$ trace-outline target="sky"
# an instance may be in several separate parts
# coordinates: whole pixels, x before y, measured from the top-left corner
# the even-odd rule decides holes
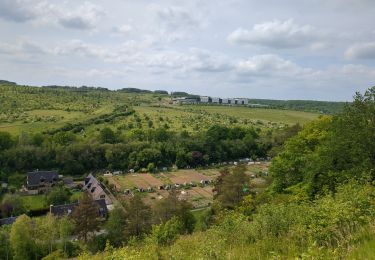
[[[0,0],[0,78],[23,84],[40,86],[44,85],[97,86],[115,89],[130,87],[153,90],[182,91],[197,94],[221,97],[234,97],[347,101],[351,100],[356,91],[363,92],[375,84],[375,0],[369,0],[194,0],[161,0],[157,1],[135,0]]]

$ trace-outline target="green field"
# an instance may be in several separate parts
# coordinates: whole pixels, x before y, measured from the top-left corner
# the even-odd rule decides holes
[[[193,109],[202,110],[206,111],[210,113],[217,113],[237,117],[242,119],[261,120],[272,122],[284,123],[289,124],[297,124],[295,123],[303,124],[317,118],[320,115],[316,113],[289,110],[271,109],[254,108],[242,107],[214,106],[193,106]]]
[[[148,118],[152,121],[154,127],[161,127],[167,124],[171,129],[195,131],[199,129],[205,129],[214,124],[218,124],[228,126],[252,126],[264,128],[277,128],[298,123],[302,125],[319,117],[320,114],[316,113],[298,111],[274,109],[268,109],[241,107],[214,106],[188,105],[190,106],[171,106],[165,107],[143,106],[134,107],[135,111],[143,118],[142,127],[147,127]]]
[[[30,134],[64,127],[68,124],[84,123],[88,120],[112,114],[116,108],[125,105],[135,110],[134,116],[117,118],[113,121],[85,125],[85,131],[88,136],[95,135],[102,128],[108,126],[115,130],[130,130],[136,128],[152,128],[165,127],[175,131],[184,130],[192,132],[207,128],[213,124],[218,124],[228,126],[251,126],[259,128],[270,128],[274,129],[298,123],[302,125],[318,117],[318,113],[276,109],[248,108],[250,107],[190,105],[183,106],[170,104],[171,96],[148,93],[132,93],[97,90],[81,90],[58,88],[43,88],[19,86],[1,86],[0,103],[0,131],[5,131],[15,135],[23,133]]]
[[[32,133],[39,132],[43,131],[47,129],[52,129],[64,126],[67,123],[78,121],[84,119],[86,115],[82,112],[57,110],[34,110],[25,112],[25,116],[30,120],[20,121],[15,121],[11,123],[0,123],[0,131],[5,131],[9,132],[13,134],[19,134],[23,132]]]
[[[21,198],[23,202],[24,205],[26,205],[26,209],[29,210],[38,210],[43,209],[47,207],[46,198],[45,200],[45,195],[31,195],[27,196],[21,196]]]

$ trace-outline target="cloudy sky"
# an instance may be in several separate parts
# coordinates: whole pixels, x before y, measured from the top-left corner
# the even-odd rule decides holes
[[[86,1],[70,0],[0,0],[0,78],[32,85],[91,85],[116,89],[126,87],[134,87],[154,90],[183,91],[199,94],[217,96],[285,99],[350,100],[356,91],[362,91],[375,84],[375,0],[227,0],[160,0],[156,1],[136,0],[90,0]]]

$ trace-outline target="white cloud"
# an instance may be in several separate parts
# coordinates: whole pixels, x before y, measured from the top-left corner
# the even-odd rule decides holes
[[[58,21],[63,27],[75,29],[91,29],[95,27],[103,16],[104,16],[104,12],[102,8],[89,2],[85,2],[85,3],[74,10],[66,13],[66,10],[61,11]]]
[[[152,32],[156,41],[167,42],[165,43],[178,41],[186,39],[191,35],[197,32],[195,31],[203,26],[203,19],[200,14],[197,10],[193,10],[186,7],[176,6],[169,6],[165,7],[160,5],[153,4],[149,5],[149,9],[154,15],[155,22],[157,26],[153,27]]]
[[[130,25],[126,24],[123,25],[114,27],[113,30],[114,33],[121,35],[128,35],[133,29],[134,28]]]
[[[0,53],[6,54],[8,55],[12,55],[17,56],[15,55],[22,56],[29,55],[46,54],[48,51],[48,49],[41,45],[33,41],[31,41],[27,39],[23,39],[21,40],[17,40],[16,42],[10,43],[4,42],[0,43]]]
[[[193,48],[186,52],[172,51],[167,51],[151,53],[143,56],[144,66],[155,67],[167,69],[179,70],[185,72],[195,72],[204,73],[219,72],[228,71],[232,69],[231,63],[226,58],[219,55],[210,53],[209,51]]]
[[[375,59],[375,42],[368,42],[366,43],[361,43],[355,44],[350,47],[346,50],[345,56],[350,59]]]
[[[176,7],[172,6],[168,7],[162,7],[153,5],[152,8],[155,10],[158,21],[164,26],[168,29],[173,31],[186,28],[195,28],[200,26],[199,18],[194,16],[189,10],[181,7]]]
[[[35,19],[37,15],[37,11],[33,8],[32,7],[32,1],[28,0],[1,0],[0,3],[0,17],[6,20],[12,21],[15,22],[24,22],[30,20]]]
[[[232,43],[246,45],[259,45],[278,49],[302,47],[303,46],[308,46],[317,41],[321,38],[321,34],[313,27],[309,25],[305,25],[301,26],[294,23],[293,19],[290,19],[283,22],[276,20],[259,24],[255,24],[251,30],[247,30],[242,28],[239,28],[234,31],[228,36],[228,40]]]
[[[81,5],[74,7],[63,5],[65,4],[59,5],[52,4],[48,1],[44,0],[0,0],[0,17],[6,20],[23,23],[30,20],[47,25],[54,24],[58,24],[66,28],[84,30],[96,27],[101,18],[104,16],[104,10],[99,6],[86,1]]]
[[[271,77],[274,76],[284,76],[288,77],[293,76],[298,76],[303,74],[312,73],[312,70],[308,68],[302,68],[297,65],[291,61],[284,59],[277,55],[269,54],[263,55],[257,55],[245,60],[241,60],[237,63],[236,67],[236,71],[241,75],[259,76],[263,76],[267,75]]]
[[[111,55],[111,53],[109,49],[98,45],[86,43],[80,40],[71,40],[54,48],[54,53],[58,55],[70,55],[83,57],[90,58],[97,58],[104,59],[109,56]]]

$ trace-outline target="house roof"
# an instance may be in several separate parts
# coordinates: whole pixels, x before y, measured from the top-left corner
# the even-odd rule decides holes
[[[90,195],[95,199],[99,199],[102,194],[106,195],[106,194],[99,181],[91,174],[90,174],[85,178],[83,190],[87,190]]]
[[[50,212],[51,214],[59,216],[70,215],[73,211],[76,206],[78,206],[78,202],[74,203],[61,205],[55,205],[57,206],[51,205],[50,208]]]
[[[51,205],[50,208],[50,213],[57,216],[61,216],[68,215],[72,214],[76,206],[77,207],[79,205],[79,202],[74,203],[61,205],[55,205],[57,206]],[[98,214],[101,216],[105,215],[108,213],[108,209],[106,203],[104,199],[98,199],[100,200],[95,200],[94,202],[98,207]]]
[[[70,184],[74,184],[73,178],[71,177],[67,177],[63,178],[63,181],[65,185]]]
[[[27,184],[30,186],[36,186],[40,184],[41,180],[42,180],[45,182],[55,182],[60,179],[57,171],[35,171],[33,172],[28,172],[27,175]]]
[[[5,225],[10,225],[14,223],[17,217],[8,217],[10,218],[6,218],[0,219],[0,226]]]

